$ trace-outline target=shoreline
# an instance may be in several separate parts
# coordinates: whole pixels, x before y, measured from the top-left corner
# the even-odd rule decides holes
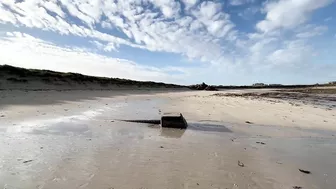
[[[296,100],[283,98],[279,99],[266,98],[262,97],[239,96],[241,91],[229,90],[231,91],[195,91],[176,89],[139,89],[125,89],[123,90],[50,90],[36,91],[14,90],[4,90],[0,91],[0,106],[10,106],[15,105],[22,106],[47,105],[58,104],[66,102],[80,103],[81,101],[99,99],[141,95],[150,98],[152,95],[170,99],[173,99],[165,109],[168,112],[181,112],[190,119],[197,120],[205,120],[222,121],[230,123],[250,125],[247,122],[254,124],[272,126],[282,126],[318,129],[318,130],[329,129],[336,130],[336,110],[334,105],[316,105],[314,101],[306,103],[300,101],[305,99]],[[202,112],[208,112],[207,115]]]

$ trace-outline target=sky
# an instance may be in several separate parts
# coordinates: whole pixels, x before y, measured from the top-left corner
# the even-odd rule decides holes
[[[0,63],[21,67],[80,73],[89,75],[131,79],[145,81],[156,81],[181,84],[191,84],[203,82],[211,84],[234,85],[249,85],[255,83],[280,84],[299,84],[322,83],[336,80],[336,0],[171,0],[0,0]]]

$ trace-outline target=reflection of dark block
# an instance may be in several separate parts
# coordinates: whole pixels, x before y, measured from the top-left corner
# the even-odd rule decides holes
[[[187,129],[182,129],[178,128],[180,129],[173,128],[161,127],[161,136],[168,138],[181,138],[186,130]]]
[[[181,113],[165,113],[161,118],[161,125],[162,127],[175,128],[186,129],[187,127],[187,123],[185,119],[184,118]]]

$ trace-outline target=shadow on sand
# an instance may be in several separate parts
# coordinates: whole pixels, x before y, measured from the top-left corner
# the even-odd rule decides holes
[[[188,129],[200,131],[211,132],[233,132],[225,126],[220,124],[216,124],[202,123],[188,123]]]
[[[166,128],[158,126],[149,126],[152,128],[156,128],[160,129],[160,136],[161,136],[169,138],[181,138],[186,131],[187,130],[192,130],[206,132],[222,132],[220,133],[225,132],[231,133],[232,131],[225,126],[223,125],[218,124],[200,123],[188,123],[188,125],[187,129],[186,129]]]

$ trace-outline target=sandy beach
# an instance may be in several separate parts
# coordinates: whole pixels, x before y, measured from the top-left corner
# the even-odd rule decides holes
[[[332,107],[282,99],[249,98],[218,95],[218,93],[241,93],[247,91],[183,91],[141,90],[39,91],[1,90],[0,95],[0,186],[7,188],[58,188],[102,188],[106,189],[130,188],[180,188],[267,189],[290,189],[294,188],[311,189],[334,189],[336,185],[336,109]],[[182,112],[189,124],[188,130],[163,129],[156,125],[129,123],[117,121],[121,119],[158,119],[163,112]],[[300,171],[299,169],[309,171],[310,175]]]

